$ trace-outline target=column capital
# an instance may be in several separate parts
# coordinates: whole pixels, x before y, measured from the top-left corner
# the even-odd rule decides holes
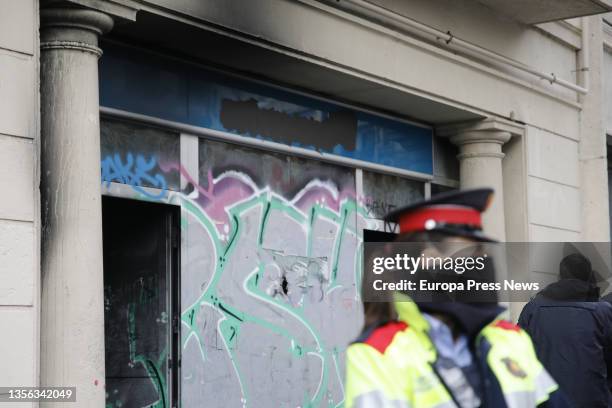
[[[73,8],[75,7],[98,11],[107,14],[117,21],[135,21],[137,12],[141,9],[142,5],[138,0],[41,0],[41,8],[43,9],[52,7],[61,8]]]
[[[436,127],[436,135],[443,137],[452,137],[466,133],[475,133],[477,132],[488,133],[492,135],[499,133],[509,134],[510,137],[524,135],[524,126],[519,124],[498,118],[490,117],[482,120],[456,123]]]
[[[116,22],[134,21],[140,6],[133,0],[41,0],[41,41],[40,45],[41,51],[56,50],[77,50],[100,56],[102,52],[98,45],[98,40],[100,36],[110,31]]]
[[[473,157],[490,157],[503,158],[502,146],[514,136],[522,135],[524,128],[517,124],[496,118],[487,118],[487,119],[475,122],[473,121],[453,124],[440,127],[436,129],[436,134],[443,137],[448,137],[452,143],[456,145],[461,149],[457,159],[461,159]]]
[[[449,140],[460,148],[460,152],[457,156],[458,160],[471,157],[491,157],[504,158],[505,156],[501,149],[502,145],[509,141],[512,137],[510,132],[498,130],[466,130],[451,137]],[[471,148],[468,149],[468,144]]]
[[[40,45],[41,51],[58,50],[76,50],[90,53],[100,57],[103,51],[98,47],[98,37],[112,29],[114,22],[112,17],[100,11],[80,8],[58,7],[42,9],[40,13],[41,17],[41,40]]]

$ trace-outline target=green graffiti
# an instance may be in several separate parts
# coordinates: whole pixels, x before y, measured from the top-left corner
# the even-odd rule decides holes
[[[128,345],[130,360],[133,363],[140,363],[146,369],[147,373],[153,384],[159,396],[159,400],[149,407],[154,408],[167,408],[169,405],[167,399],[167,394],[166,377],[162,367],[167,359],[167,349],[162,350],[155,362],[150,359],[151,358],[137,352],[136,317],[136,304],[132,303],[128,303]],[[119,406],[116,400],[115,406]]]
[[[242,325],[246,322],[260,325],[288,340],[291,354],[298,359],[313,353],[321,359],[322,369],[321,383],[314,396],[304,395],[303,407],[320,407],[326,394],[329,380],[330,365],[333,365],[336,372],[342,372],[337,362],[338,349],[328,349],[312,325],[304,318],[302,310],[267,294],[259,285],[264,272],[262,263],[258,264],[244,282],[244,290],[249,295],[282,310],[297,320],[308,330],[314,341],[316,348],[305,347],[290,333],[284,328],[241,310],[237,310],[230,305],[220,300],[217,294],[217,286],[223,274],[227,262],[240,239],[242,232],[241,215],[247,211],[260,205],[262,214],[257,243],[259,251],[263,251],[263,241],[272,211],[278,211],[308,228],[307,253],[311,256],[313,237],[312,230],[317,218],[327,219],[339,225],[332,253],[330,278],[328,292],[337,286],[337,275],[342,244],[346,233],[351,232],[360,238],[361,234],[356,228],[356,222],[348,222],[349,218],[358,215],[366,216],[367,212],[353,200],[344,200],[338,213],[318,204],[313,205],[307,216],[280,198],[267,192],[262,193],[229,208],[230,233],[226,244],[222,241],[215,225],[199,206],[186,197],[182,196],[182,204],[186,214],[195,218],[205,229],[212,239],[217,257],[216,266],[207,288],[195,302],[183,311],[181,318],[185,326],[189,328],[185,333],[184,344],[194,335],[203,349],[195,318],[203,305],[208,305],[223,314],[219,328],[242,389],[244,401],[248,401],[249,397],[235,353]],[[355,283],[360,284],[361,263],[360,259],[362,248],[358,245],[358,257],[355,262]],[[325,405],[338,407],[342,406],[343,402],[334,405],[330,397]]]

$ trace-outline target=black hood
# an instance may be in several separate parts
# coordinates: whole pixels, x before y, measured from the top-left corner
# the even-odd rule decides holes
[[[452,302],[417,302],[419,309],[424,312],[434,314],[442,314],[450,317],[459,325],[463,332],[471,338],[475,337],[485,326],[497,318],[505,309],[495,303],[474,303]]]
[[[592,283],[576,279],[563,279],[549,285],[537,295],[550,300],[562,301],[585,302],[599,301],[599,288]]]

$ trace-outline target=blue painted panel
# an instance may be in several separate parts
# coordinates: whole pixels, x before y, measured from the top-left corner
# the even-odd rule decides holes
[[[106,45],[100,66],[100,105],[183,123],[301,147],[403,169],[432,174],[432,130],[345,108],[341,106],[255,83],[237,79],[187,64],[129,48]]]

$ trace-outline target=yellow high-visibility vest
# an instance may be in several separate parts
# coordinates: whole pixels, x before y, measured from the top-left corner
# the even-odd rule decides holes
[[[428,334],[429,324],[415,303],[409,300],[394,303],[399,317],[398,322],[392,322],[373,330],[367,341],[351,344],[347,351],[346,408],[447,408],[458,407],[442,380],[436,374],[433,365],[437,358],[437,352]],[[548,400],[550,395],[559,388],[537,359],[531,340],[527,333],[508,321],[498,319],[486,326],[476,337],[476,343],[488,345],[484,357],[491,377],[499,383],[500,397],[508,408],[522,408],[535,407]]]

